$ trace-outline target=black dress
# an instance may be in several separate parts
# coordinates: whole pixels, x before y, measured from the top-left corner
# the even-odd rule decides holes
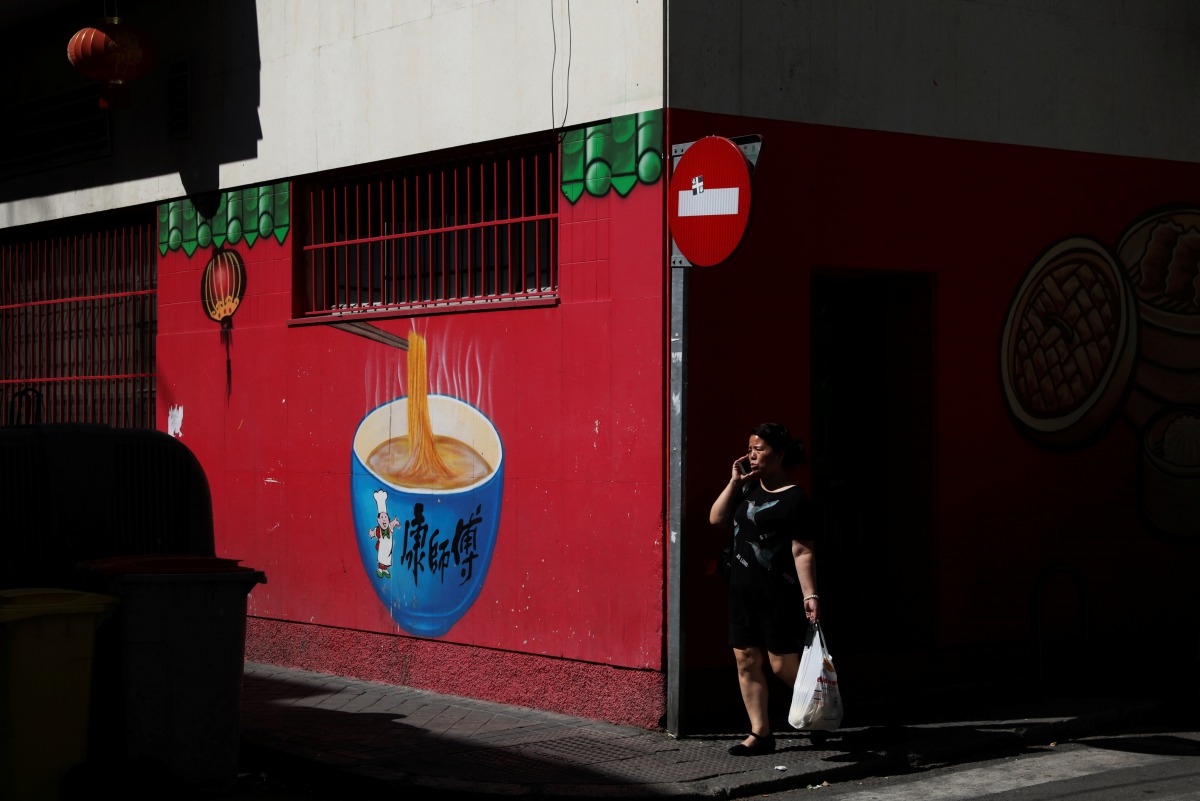
[[[734,514],[734,545],[729,577],[729,611],[730,645],[735,648],[762,647],[776,654],[798,653],[803,649],[808,623],[804,610],[803,592],[796,571],[791,542],[799,540],[811,543],[814,537],[810,529],[810,502],[803,490],[796,485],[774,492],[766,491],[757,480],[745,486]]]

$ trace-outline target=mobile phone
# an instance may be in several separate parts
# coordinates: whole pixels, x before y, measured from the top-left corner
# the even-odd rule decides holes
[[[744,457],[736,463],[739,471],[743,476],[751,472],[751,468],[747,458]]]

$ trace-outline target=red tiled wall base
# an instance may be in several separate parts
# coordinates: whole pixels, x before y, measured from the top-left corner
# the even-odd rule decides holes
[[[631,669],[347,629],[251,617],[247,621],[246,656],[248,660],[416,688],[602,720],[656,730],[665,712],[665,676],[659,672]]]

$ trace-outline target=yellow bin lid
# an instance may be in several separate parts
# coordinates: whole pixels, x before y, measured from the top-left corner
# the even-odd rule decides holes
[[[120,601],[117,597],[101,594],[59,588],[11,588],[0,590],[0,624],[46,615],[99,614],[108,615]]]

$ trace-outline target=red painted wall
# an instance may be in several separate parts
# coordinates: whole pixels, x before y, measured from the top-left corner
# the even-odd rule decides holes
[[[1102,654],[1108,641],[1130,631],[1152,632],[1173,660],[1195,660],[1200,617],[1188,590],[1199,561],[1196,538],[1166,537],[1139,518],[1146,410],[1130,406],[1092,441],[1070,449],[1048,447],[1029,438],[1013,423],[1000,388],[999,344],[1007,313],[1024,275],[1047,247],[1068,236],[1087,235],[1114,252],[1124,231],[1146,212],[1166,204],[1199,202],[1196,165],[670,111],[671,143],[687,142],[708,135],[762,135],[762,152],[753,178],[754,206],[745,240],[728,262],[691,271],[687,498],[684,571],[691,583],[684,602],[689,666],[728,666],[723,609],[719,577],[704,574],[724,535],[707,526],[707,511],[753,423],[781,419],[809,439],[811,423],[810,280],[814,274],[928,273],[936,286],[933,491],[932,592],[897,576],[897,592],[879,598],[878,616],[898,626],[932,619],[930,647],[948,649],[1031,642],[1033,597],[1038,576],[1055,564],[1072,565],[1088,585],[1093,646]],[[842,654],[872,651],[852,630],[833,633]],[[903,457],[867,449],[854,458],[903,466]],[[1200,405],[1194,371],[1174,402]],[[1170,347],[1200,356],[1200,338],[1179,337]],[[1181,492],[1196,497],[1200,484],[1181,482]],[[895,667],[885,653],[876,667],[883,672]],[[811,470],[802,468],[796,479],[810,487]],[[860,422],[868,432],[878,421],[867,415]],[[1049,615],[1061,600],[1051,592]]]
[[[644,671],[662,670],[664,574],[663,513],[664,326],[662,184],[639,185],[626,197],[585,195],[573,206],[560,197],[560,305],[382,321],[380,326],[401,336],[414,329],[429,341],[430,391],[448,392],[476,404],[497,427],[505,449],[503,504],[497,545],[481,595],[440,641]],[[181,440],[197,454],[211,482],[218,552],[265,571],[269,580],[250,596],[251,631],[248,652],[346,672],[344,636],[313,634],[295,625],[282,637],[274,621],[358,631],[360,647],[416,652],[387,635],[404,635],[374,592],[360,554],[350,510],[351,442],[360,419],[373,407],[404,394],[405,352],[321,325],[289,327],[295,231],[281,245],[266,239],[237,247],[246,264],[247,293],[234,317],[229,352],[200,305],[200,280],[208,253],[169,252],[160,262],[159,357],[159,422],[165,429],[169,407],[182,406]],[[637,710],[609,709],[605,715],[656,723],[664,701],[657,690],[647,710],[645,679],[634,680]],[[363,653],[359,674],[379,678],[378,661]],[[535,660],[522,662],[517,674],[548,670]],[[498,689],[478,686],[480,696],[507,699]]]
[[[234,322],[226,387],[226,350],[198,304],[203,258],[170,254],[160,262],[160,424],[171,405],[183,406],[182,439],[201,458],[212,484],[219,550],[267,572],[269,582],[251,594],[250,656],[385,680],[421,681],[436,689],[529,704],[521,686],[546,685],[551,707],[651,725],[661,712],[664,629],[663,532],[665,431],[663,181],[630,193],[560,204],[561,305],[384,322],[398,335],[415,328],[450,365],[478,364],[470,391],[503,437],[507,462],[499,543],[481,596],[439,642],[405,636],[370,587],[349,513],[350,440],[363,413],[399,394],[391,378],[404,368],[403,353],[328,327],[290,327],[293,239],[244,249],[249,289]],[[1136,627],[1155,636],[1174,659],[1195,651],[1197,613],[1185,590],[1198,563],[1196,543],[1162,536],[1139,517],[1145,409],[1128,411],[1078,448],[1052,449],[1021,432],[1004,405],[998,353],[1006,316],[1025,274],[1047,248],[1068,236],[1085,235],[1111,250],[1137,218],[1167,203],[1190,203],[1200,166],[710,115],[670,112],[670,142],[759,133],[764,145],[754,177],[754,207],[744,242],[725,264],[691,271],[683,616],[686,667],[729,667],[722,585],[705,571],[724,536],[707,525],[707,512],[752,424],[780,419],[808,438],[811,421],[810,279],[815,275],[926,274],[935,286],[932,462],[927,475],[934,511],[918,581],[892,575],[887,593],[873,587],[882,618],[928,622],[924,647],[945,650],[1012,645],[1017,658],[1030,649],[1032,600],[1039,577],[1055,564],[1069,564],[1087,582],[1092,639],[1097,646]],[[446,660],[443,643],[459,643],[507,676],[501,687],[479,670],[461,674],[415,668]],[[873,647],[848,631],[836,633],[842,671],[855,679],[855,655]],[[591,705],[567,707],[571,672],[589,664]],[[866,449],[855,457],[904,471],[904,455]],[[907,545],[881,533],[881,546],[902,557]],[[796,478],[811,489],[811,471],[802,467]],[[488,662],[488,648],[511,655]],[[877,670],[897,667],[886,654]]]

